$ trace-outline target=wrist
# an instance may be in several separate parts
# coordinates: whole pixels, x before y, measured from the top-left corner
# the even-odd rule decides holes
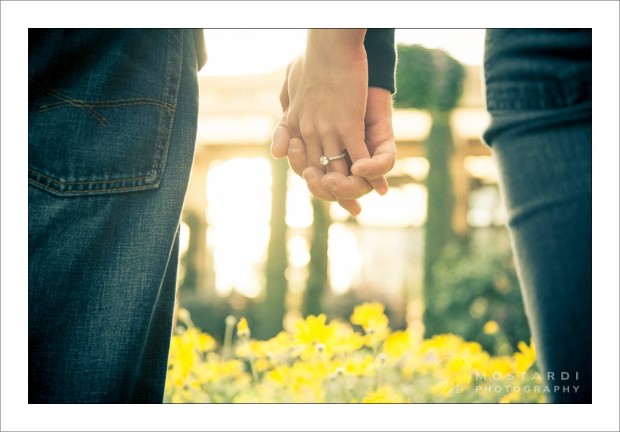
[[[315,56],[326,59],[330,61],[366,60],[366,52],[364,46],[364,40],[367,29],[309,29],[307,37],[306,52],[309,55]]]
[[[373,106],[372,110],[367,109],[366,116],[366,121],[370,123],[381,122],[391,125],[392,119],[393,100],[391,92],[385,88],[373,86],[368,86],[367,102],[368,106]]]

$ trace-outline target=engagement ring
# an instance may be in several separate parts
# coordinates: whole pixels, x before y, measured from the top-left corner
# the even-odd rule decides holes
[[[346,156],[346,151],[341,154],[336,156],[330,157],[328,157],[324,155],[320,157],[320,161],[321,165],[326,166],[330,163],[328,162],[335,160],[343,158]]]

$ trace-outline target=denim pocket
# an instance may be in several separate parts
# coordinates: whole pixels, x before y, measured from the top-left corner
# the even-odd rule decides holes
[[[115,193],[158,188],[165,166],[181,77],[183,41],[181,30],[31,30],[29,36],[29,183],[54,194],[66,196]]]

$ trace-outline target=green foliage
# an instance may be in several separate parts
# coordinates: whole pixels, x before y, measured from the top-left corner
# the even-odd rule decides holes
[[[414,108],[431,111],[447,112],[455,107],[462,93],[465,73],[463,66],[444,51],[436,49],[428,49],[418,45],[398,45],[398,65],[396,75],[398,91],[395,96],[395,106],[402,108]]]
[[[431,84],[434,73],[431,51],[419,45],[398,45],[398,64],[396,72],[397,92],[395,96],[395,106],[401,108],[414,108],[426,110],[431,110],[434,106],[433,86]]]
[[[434,86],[433,84],[435,106],[438,111],[445,112],[453,109],[457,104],[463,92],[463,84],[465,73],[463,66],[456,60],[443,51],[437,50],[433,50],[432,54],[435,67]]]
[[[272,195],[270,229],[270,235],[265,273],[266,281],[266,294],[260,309],[261,319],[257,328],[257,335],[262,338],[272,337],[282,330],[282,325],[286,309],[285,300],[288,289],[288,283],[285,274],[288,263],[286,245],[287,226],[285,221],[288,168],[288,162],[283,159],[279,160],[271,159],[272,173]]]
[[[429,311],[434,307],[436,292],[432,289],[433,283],[432,269],[447,245],[455,239],[452,223],[454,200],[450,162],[453,151],[452,133],[450,128],[449,113],[456,105],[462,93],[462,84],[464,77],[464,68],[459,62],[441,50],[430,50],[418,45],[398,45],[397,91],[395,99],[396,106],[403,108],[415,108],[429,111],[432,117],[432,128],[426,142],[426,156],[431,166],[426,182],[428,192],[427,219],[425,231],[424,278],[424,300]],[[433,316],[428,311],[424,317],[427,337],[435,333]]]
[[[509,345],[514,348],[519,341],[530,340],[529,328],[524,311],[517,277],[511,256],[509,251],[500,251],[487,247],[476,250],[458,243],[452,243],[445,249],[441,259],[433,267],[432,285],[428,289],[433,292],[433,302],[427,305],[425,320],[427,327],[427,334],[436,334],[450,332],[466,339],[478,341],[486,350],[500,354],[507,350]],[[501,338],[487,334],[483,330],[484,324],[490,321],[496,321],[502,330]]]
[[[323,311],[322,302],[329,282],[328,277],[328,233],[331,220],[329,213],[329,203],[312,197],[313,218],[312,235],[311,240],[309,270],[309,275],[304,293],[302,304],[302,316],[317,315]]]
[[[427,159],[430,165],[430,169],[425,182],[428,190],[427,203],[427,219],[425,229],[424,278],[425,287],[432,283],[432,267],[441,255],[446,245],[452,241],[455,236],[452,225],[452,218],[454,207],[454,195],[452,185],[452,177],[450,169],[450,161],[453,151],[453,146],[448,116],[436,113],[434,117],[433,126],[427,141]],[[433,291],[426,291],[426,302],[432,302]]]
[[[242,311],[245,316],[255,322],[259,322],[262,304],[253,299],[250,299],[237,292],[233,291],[229,296],[225,297],[215,296],[206,300],[198,295],[186,294],[181,297],[180,302],[182,308],[188,311],[191,315],[193,323],[200,328],[209,329],[209,333],[218,341],[223,342],[226,328],[225,321],[226,317],[230,315],[238,315]]]

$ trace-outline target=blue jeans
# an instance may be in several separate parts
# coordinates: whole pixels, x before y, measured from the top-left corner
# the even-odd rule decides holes
[[[29,30],[29,191],[29,304],[28,318],[29,403],[92,403],[162,402],[176,285],[179,221],[193,156],[198,106],[196,35],[190,30]]]
[[[592,335],[592,277],[591,215],[592,205],[591,170],[592,131],[591,96],[591,30],[538,29],[534,30],[489,30],[486,37],[485,68],[487,105],[493,121],[483,137],[492,148],[500,172],[500,185],[508,212],[508,223],[527,313],[543,378],[550,391],[547,395],[551,402],[591,403]]]

